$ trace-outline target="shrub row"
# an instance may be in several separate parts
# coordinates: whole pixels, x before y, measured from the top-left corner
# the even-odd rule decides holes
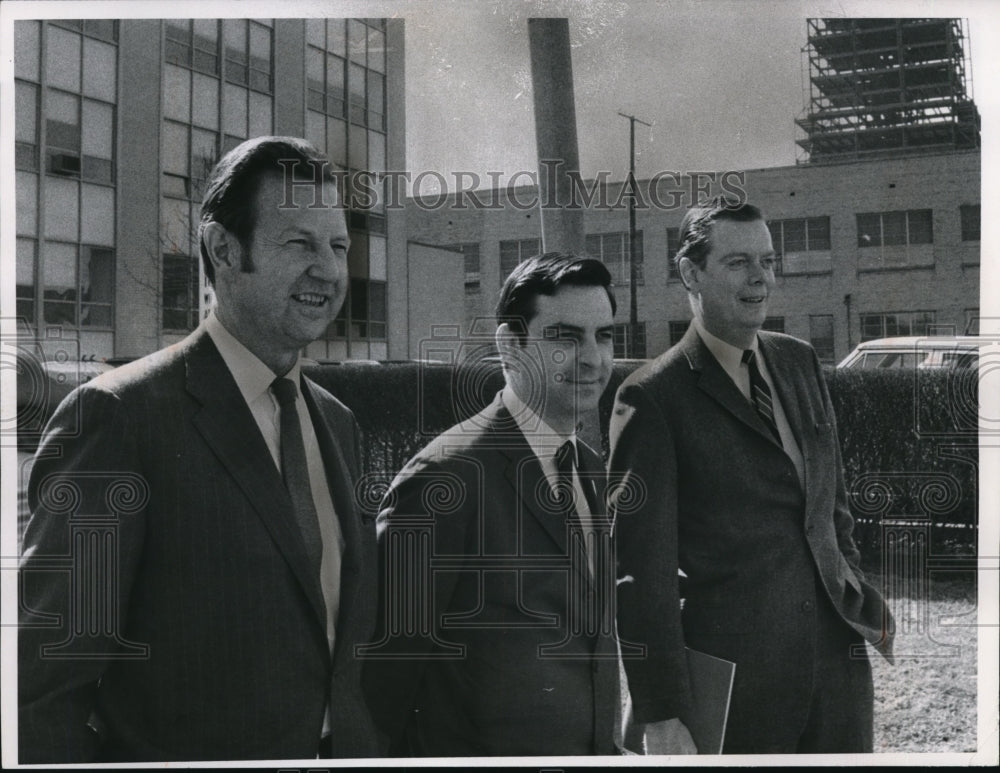
[[[825,373],[836,413],[850,503],[856,521],[855,538],[868,560],[878,560],[887,528],[913,528],[927,532],[929,552],[972,555],[976,547],[978,450],[977,373],[966,371],[853,371],[828,369]],[[321,365],[307,368],[307,374],[335,394],[354,411],[365,437],[365,465],[381,488],[425,444],[441,431],[475,413],[491,401],[504,382],[498,363],[489,362],[459,366],[407,363]],[[618,362],[588,439],[607,454],[607,430],[615,390],[637,364]],[[378,500],[375,489],[368,501]]]

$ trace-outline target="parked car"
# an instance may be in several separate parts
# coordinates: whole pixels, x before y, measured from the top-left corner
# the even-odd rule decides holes
[[[948,336],[916,337],[912,336],[869,340],[860,344],[838,364],[837,368],[868,369],[899,368],[933,368],[956,369],[978,368],[979,362],[979,349],[983,341],[975,336]]]

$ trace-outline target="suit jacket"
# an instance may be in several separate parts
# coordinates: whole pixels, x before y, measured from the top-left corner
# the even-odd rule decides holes
[[[94,760],[282,759],[315,757],[328,698],[330,702],[334,756],[357,757],[376,754],[375,734],[360,691],[360,663],[353,656],[353,646],[369,640],[374,626],[375,534],[361,523],[352,492],[359,473],[359,433],[351,411],[308,379],[304,391],[324,458],[330,489],[345,541],[335,652],[331,658],[325,632],[325,609],[318,577],[309,575],[304,543],[283,481],[238,387],[209,336],[201,327],[182,342],[102,376],[76,390],[57,408],[38,451],[28,488],[32,517],[26,529],[20,577],[22,607],[19,641],[20,761],[61,762]]]
[[[613,612],[613,573],[607,566],[592,579],[577,537],[552,501],[542,467],[498,395],[490,407],[436,438],[404,467],[385,496],[378,523],[382,578],[382,611],[377,638],[370,651],[364,680],[377,722],[390,739],[393,753],[417,756],[492,756],[613,754],[614,721],[619,704],[619,676]],[[581,469],[588,470],[584,483],[596,482],[602,503],[606,476],[599,458],[581,443]],[[605,555],[609,554],[610,529],[603,529]]]
[[[818,359],[809,345],[787,335],[759,332],[760,348],[806,465],[804,491],[792,462],[692,326],[678,345],[632,375],[619,387],[611,425],[611,477],[614,482],[615,534],[620,565],[619,623],[622,640],[646,646],[646,657],[625,660],[636,721],[647,722],[679,716],[690,705],[691,694],[684,652],[686,645],[737,662],[737,678],[749,694],[733,695],[734,706],[745,697],[747,713],[796,720],[806,715],[814,662],[817,607],[824,593],[847,625],[887,654],[891,653],[890,616],[878,591],[865,580],[852,537],[853,521],[848,509],[834,415]],[[678,568],[687,576],[681,589]]]

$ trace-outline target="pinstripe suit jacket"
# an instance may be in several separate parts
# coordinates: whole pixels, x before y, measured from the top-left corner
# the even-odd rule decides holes
[[[32,516],[26,531],[20,575],[22,607],[19,637],[19,737],[21,762],[68,762],[94,760],[283,759],[316,757],[326,703],[331,702],[334,756],[357,757],[376,754],[374,731],[360,691],[360,669],[352,645],[370,639],[374,621],[375,534],[371,524],[363,526],[352,495],[359,470],[358,430],[350,410],[307,379],[306,394],[345,543],[336,649],[331,659],[325,635],[325,610],[318,578],[307,575],[305,549],[284,485],[244,399],[209,336],[202,327],[180,343],[97,378],[68,396],[51,420],[37,454],[28,490]]]

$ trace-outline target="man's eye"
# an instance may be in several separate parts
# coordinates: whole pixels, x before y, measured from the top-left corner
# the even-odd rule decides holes
[[[761,260],[761,266],[766,270],[774,270],[776,263],[776,258],[765,258]]]

